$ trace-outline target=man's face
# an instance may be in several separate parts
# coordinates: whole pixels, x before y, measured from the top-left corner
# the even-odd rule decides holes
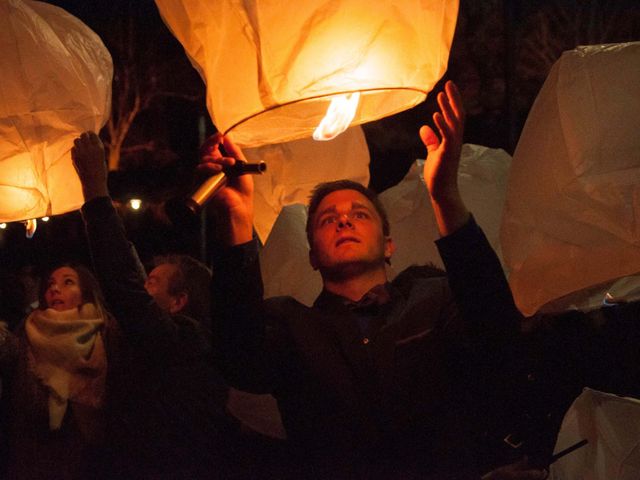
[[[145,283],[145,288],[148,294],[153,298],[160,308],[171,313],[176,313],[182,309],[184,305],[181,302],[181,295],[176,296],[169,294],[169,287],[172,276],[176,273],[177,265],[169,264],[160,264],[153,269],[149,274]]]
[[[44,294],[47,307],[60,311],[76,308],[82,304],[82,295],[78,273],[73,268],[67,267],[61,267],[52,272],[47,281],[47,288]]]
[[[317,209],[312,222],[313,237],[310,254],[310,260],[313,268],[323,271],[338,271],[342,268],[355,265],[365,265],[384,266],[385,259],[390,257],[395,247],[390,237],[385,237],[383,233],[382,221],[373,204],[362,193],[348,189],[333,192],[324,197]]]

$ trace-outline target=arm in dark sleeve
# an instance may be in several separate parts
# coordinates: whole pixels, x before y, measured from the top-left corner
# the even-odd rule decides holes
[[[120,327],[126,336],[141,347],[148,346],[156,351],[166,348],[179,338],[176,324],[169,314],[161,310],[144,288],[145,274],[134,247],[126,238],[124,227],[109,197],[98,197],[86,203],[81,207],[94,268],[110,309],[117,319]]]
[[[461,314],[474,336],[478,335],[491,342],[496,341],[500,343],[513,339],[518,332],[522,316],[517,308],[499,260],[482,231],[472,216],[467,223],[455,232],[436,241],[437,246],[446,269],[450,286]]]
[[[237,388],[258,393],[271,393],[274,381],[272,357],[267,348],[267,320],[256,240],[237,246],[226,248],[216,254],[213,267],[212,300],[214,349],[219,357],[228,381]]]

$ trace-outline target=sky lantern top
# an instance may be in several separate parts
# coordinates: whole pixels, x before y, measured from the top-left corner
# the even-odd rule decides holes
[[[317,139],[330,139],[347,127],[381,118],[410,108],[421,102],[445,72],[458,12],[458,0],[411,0],[376,2],[368,0],[305,0],[293,3],[280,0],[257,1],[220,0],[216,1],[156,0],[161,16],[184,47],[187,54],[207,85],[207,105],[214,124],[224,133],[232,132],[234,140],[240,145],[254,147],[313,136]]]
[[[110,55],[97,35],[79,20],[60,8],[46,3],[23,0],[0,0],[0,139],[0,222],[16,221],[64,213],[79,208],[83,202],[81,186],[71,162],[70,151],[75,137],[85,130],[98,131],[108,119],[111,103],[112,61]]]

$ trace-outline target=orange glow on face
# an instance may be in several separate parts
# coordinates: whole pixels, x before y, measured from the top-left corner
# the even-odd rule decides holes
[[[332,139],[347,129],[354,118],[359,102],[360,96],[360,92],[355,92],[339,95],[333,97],[325,115],[313,134],[313,139],[325,141]]]

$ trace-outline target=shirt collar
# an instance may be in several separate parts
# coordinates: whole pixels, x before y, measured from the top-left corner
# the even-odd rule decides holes
[[[372,306],[380,306],[389,302],[391,298],[390,284],[387,281],[386,283],[377,285],[372,288],[358,301],[353,301],[345,297],[336,294],[324,289],[314,303],[314,306],[323,309],[330,309],[342,306],[346,307],[350,310],[355,310]]]

